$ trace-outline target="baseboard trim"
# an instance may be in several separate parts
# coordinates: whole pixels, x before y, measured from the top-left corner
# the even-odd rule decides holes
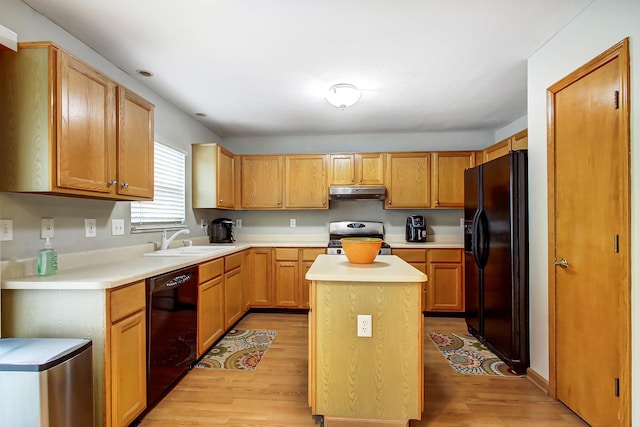
[[[323,425],[326,427],[368,427],[372,426],[381,427],[409,427],[409,421],[389,420],[360,419],[356,419],[337,417],[326,417],[325,415]]]
[[[526,372],[526,378],[530,381],[544,393],[549,396],[549,385],[548,381],[535,371],[529,367]]]

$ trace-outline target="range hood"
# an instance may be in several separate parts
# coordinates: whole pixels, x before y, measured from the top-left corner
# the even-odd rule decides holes
[[[384,186],[333,186],[329,188],[329,200],[384,200],[386,189]]]

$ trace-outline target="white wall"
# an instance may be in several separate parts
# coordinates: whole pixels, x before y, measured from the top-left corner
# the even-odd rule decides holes
[[[290,153],[356,152],[416,151],[461,150],[468,150],[483,149],[493,144],[494,131],[467,131],[465,132],[438,132],[379,134],[356,134],[334,135],[266,137],[229,137],[223,139],[222,144],[236,154],[267,154]]]
[[[498,142],[503,140],[527,128],[528,124],[528,118],[526,115],[500,129],[496,130],[495,135],[494,142]]]
[[[640,42],[640,2],[636,0],[597,0],[530,58],[528,62],[528,124],[530,207],[530,235],[531,367],[545,378],[549,378],[548,331],[548,260],[547,176],[546,89],[550,86],[626,37],[630,37],[631,77],[631,187],[632,231],[631,242],[632,248],[640,248],[640,218],[637,214],[640,200],[640,176],[636,172],[640,166],[640,110],[637,106],[640,99]],[[632,354],[634,367],[640,366],[640,294],[632,285]],[[632,284],[640,283],[640,252],[632,250],[631,256],[632,272]],[[640,408],[640,376],[632,374],[632,389],[633,407]],[[640,416],[635,416],[636,424],[640,424]]]
[[[0,256],[4,260],[34,257],[43,244],[39,236],[40,217],[53,217],[55,221],[54,247],[61,253],[122,246],[159,240],[159,233],[117,236],[110,236],[110,219],[123,218],[128,225],[130,220],[129,203],[38,195],[5,193],[0,195],[0,217],[14,220],[14,241],[2,243]],[[2,0],[0,7],[0,23],[18,34],[18,41],[52,41],[155,104],[155,136],[157,140],[189,152],[191,143],[221,141],[218,136],[150,90],[142,83],[119,69],[61,28],[18,0]],[[292,153],[346,151],[392,151],[483,148],[493,143],[493,131],[473,132],[373,135],[347,135],[230,139],[221,142],[236,154],[252,153]],[[280,229],[276,225],[273,231],[304,233],[324,228],[329,220],[356,216],[380,218],[393,227],[398,227],[402,216],[410,212],[383,211],[381,205],[374,210],[365,208],[363,204],[332,202],[332,211],[292,213],[301,220],[297,229]],[[197,225],[201,219],[208,221],[219,216],[231,216],[247,219],[247,231],[256,231],[255,227],[272,227],[280,221],[287,226],[289,215],[276,215],[266,212],[243,212],[233,213],[208,209],[193,210],[190,205],[191,196],[189,185],[187,191],[187,224],[193,236],[205,234]],[[450,232],[460,214],[457,210],[438,213],[421,212],[438,225],[431,232]],[[97,238],[84,238],[84,218],[95,218],[97,222]],[[190,157],[187,157],[187,182],[191,182]]]
[[[159,240],[159,234],[130,235],[127,231],[124,236],[111,237],[109,221],[113,218],[123,218],[128,225],[130,221],[130,203],[37,195],[5,193],[0,195],[0,218],[14,220],[14,241],[2,243],[1,259],[32,258],[42,245],[39,235],[40,217],[53,217],[55,221],[55,232],[54,245],[61,253],[137,244]],[[54,23],[44,17],[19,0],[1,0],[0,5],[0,24],[17,33],[19,42],[32,41],[51,41],[147,99],[155,105],[155,139],[169,145],[190,153],[190,144],[201,142],[218,142],[220,138],[191,117],[177,108],[111,63]],[[95,218],[97,222],[97,238],[84,238],[84,218]],[[190,204],[191,196],[188,187],[186,224],[194,231],[198,231]],[[187,182],[191,182],[191,171],[187,167]],[[188,156],[187,165],[192,162]]]

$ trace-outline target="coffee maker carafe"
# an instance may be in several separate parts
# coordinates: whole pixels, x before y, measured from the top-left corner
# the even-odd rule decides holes
[[[412,215],[407,218],[405,236],[405,240],[408,242],[426,242],[426,225],[424,217],[419,215]]]
[[[230,243],[234,242],[232,230],[233,226],[233,220],[226,218],[218,218],[213,220],[211,224],[210,237],[210,243]]]

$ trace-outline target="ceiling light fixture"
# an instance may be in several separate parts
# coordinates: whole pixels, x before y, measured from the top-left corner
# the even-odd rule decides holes
[[[149,71],[141,69],[135,71],[140,75],[144,77],[149,77],[153,76],[153,73]]]
[[[328,91],[326,95],[327,101],[332,105],[343,110],[355,104],[361,98],[361,91],[354,85],[345,83],[341,83],[332,86]]]

